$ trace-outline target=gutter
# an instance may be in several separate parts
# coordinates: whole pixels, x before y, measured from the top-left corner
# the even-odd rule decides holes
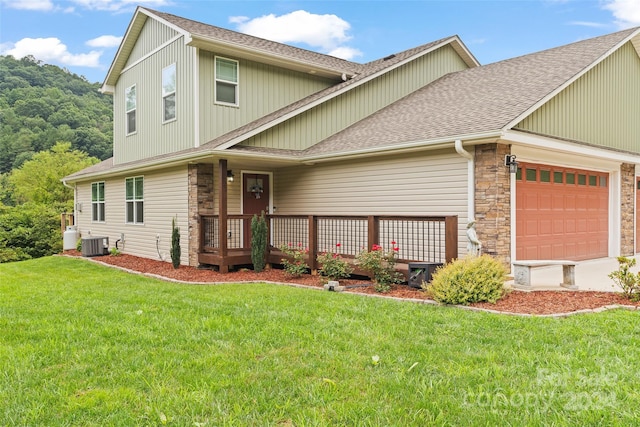
[[[467,189],[468,193],[467,212],[468,222],[475,217],[475,167],[474,156],[469,152],[464,149],[463,144],[461,139],[457,139],[455,142],[455,151],[467,160],[468,169],[467,176],[468,180]]]

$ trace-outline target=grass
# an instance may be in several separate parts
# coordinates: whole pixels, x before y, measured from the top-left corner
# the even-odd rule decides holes
[[[632,425],[637,423],[640,325],[637,312],[619,310],[554,319],[514,317],[273,285],[180,285],[128,274],[74,258],[53,257],[0,265],[0,425],[90,426],[95,425],[257,426],[502,425]]]

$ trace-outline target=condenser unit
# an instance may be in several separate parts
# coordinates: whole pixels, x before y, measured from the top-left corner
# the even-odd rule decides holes
[[[97,256],[108,254],[109,241],[109,237],[91,237],[87,238],[82,238],[82,256],[86,257]]]

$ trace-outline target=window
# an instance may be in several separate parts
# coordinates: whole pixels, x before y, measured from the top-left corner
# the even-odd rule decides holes
[[[176,66],[175,63],[163,69],[162,74],[162,87],[163,109],[163,121],[166,122],[176,118]]]
[[[125,182],[126,192],[126,223],[141,224],[144,222],[144,212],[143,208],[144,200],[143,195],[144,177],[135,177],[133,178],[126,178]]]
[[[216,57],[215,60],[215,102],[230,105],[238,105],[238,62],[233,60]]]
[[[129,134],[136,132],[136,86],[135,85],[128,87],[125,91],[125,99],[126,121],[126,133]]]
[[[92,184],[92,221],[103,222],[105,221],[105,200],[104,196],[105,182],[96,182]]]

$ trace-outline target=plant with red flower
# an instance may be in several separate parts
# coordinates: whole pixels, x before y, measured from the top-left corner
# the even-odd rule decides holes
[[[344,259],[338,254],[332,251],[328,251],[318,255],[316,259],[320,265],[319,272],[321,276],[325,277],[330,281],[336,281],[343,278],[348,278],[353,271],[353,269],[349,262]],[[336,248],[341,247],[341,243],[337,243]]]
[[[387,292],[391,289],[391,285],[402,282],[403,278],[401,274],[395,270],[395,265],[397,260],[399,248],[395,241],[391,241],[392,249],[386,252],[383,247],[377,244],[373,244],[370,251],[364,250],[359,253],[356,257],[356,264],[369,274],[375,285],[376,292]]]

